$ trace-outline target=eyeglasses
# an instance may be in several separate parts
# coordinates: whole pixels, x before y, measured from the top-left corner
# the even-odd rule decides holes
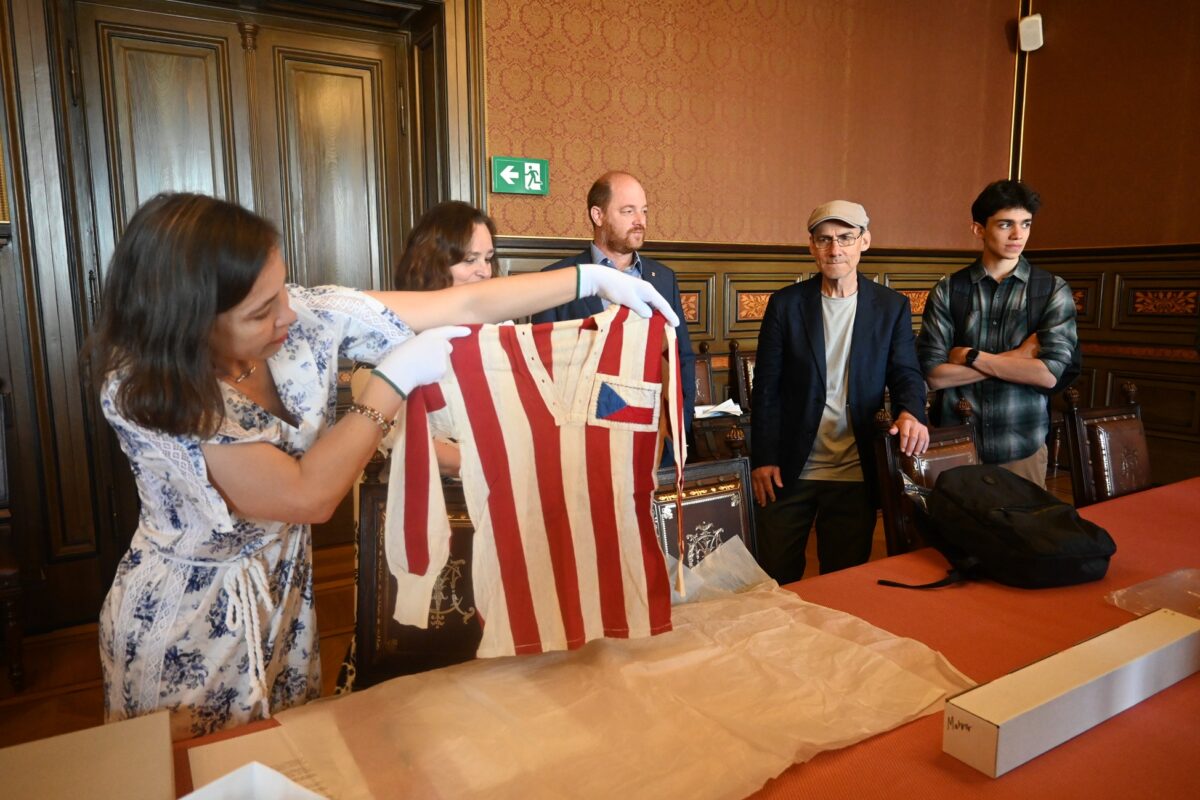
[[[825,250],[830,249],[834,242],[839,246],[844,248],[852,245],[864,234],[863,230],[856,233],[845,233],[835,236],[822,235],[811,237],[812,242],[815,247],[820,250]]]

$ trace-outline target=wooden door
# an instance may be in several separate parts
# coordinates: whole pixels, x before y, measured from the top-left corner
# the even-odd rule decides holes
[[[401,247],[402,216],[412,210],[408,192],[409,162],[402,128],[404,87],[402,83],[406,50],[395,41],[350,39],[264,27],[257,36],[253,79],[258,88],[254,125],[261,133],[256,160],[262,171],[261,213],[280,225],[292,278],[305,286],[333,283],[361,288],[381,288],[388,285],[393,256]]]
[[[336,283],[363,288],[384,288],[411,209],[404,77],[407,71],[408,34],[398,29],[381,32],[351,25],[321,24],[275,15],[170,2],[136,3],[115,0],[74,4],[78,93],[95,235],[92,258],[99,284],[126,222],[141,204],[162,191],[196,191],[234,201],[271,219],[281,231],[290,280],[309,285]],[[72,527],[79,542],[71,542],[72,572],[89,571],[95,576],[52,624],[92,618],[136,524],[136,498],[124,459],[118,454],[108,462],[110,435],[93,408],[93,486],[113,507],[111,536],[98,538],[94,525]],[[317,546],[353,540],[353,514],[348,502],[332,522],[313,531]],[[88,398],[71,418],[86,419]],[[46,576],[53,592],[55,564]]]
[[[305,23],[213,10],[211,19],[135,10],[116,5],[80,3],[77,24],[92,180],[95,189],[99,261],[105,265],[126,220],[140,204],[161,191],[198,191],[240,203],[271,219],[281,230],[291,279],[306,285],[337,283],[363,288],[386,286],[390,263],[411,210],[403,76],[407,74],[407,33],[380,34],[348,28],[326,34]]]

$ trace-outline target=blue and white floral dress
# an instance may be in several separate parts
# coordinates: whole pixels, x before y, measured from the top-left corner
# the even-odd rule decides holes
[[[169,708],[174,739],[202,735],[258,718],[317,697],[321,692],[309,525],[239,517],[231,511],[208,477],[201,444],[267,442],[294,456],[301,456],[335,420],[338,356],[376,363],[387,351],[413,335],[407,325],[375,300],[351,289],[288,287],[290,304],[298,316],[281,350],[267,361],[281,400],[299,426],[277,418],[224,382],[225,419],[212,439],[174,436],[141,427],[123,418],[115,404],[118,377],[109,377],[100,404],[133,468],[141,503],[139,526],[120,564],[100,615],[100,650],[105,686],[106,720],[113,721]]]

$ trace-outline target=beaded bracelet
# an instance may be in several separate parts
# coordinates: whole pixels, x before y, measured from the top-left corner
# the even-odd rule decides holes
[[[374,408],[356,403],[353,403],[349,406],[348,411],[364,416],[379,426],[384,436],[386,436],[392,431],[393,423],[386,419],[382,413]]]

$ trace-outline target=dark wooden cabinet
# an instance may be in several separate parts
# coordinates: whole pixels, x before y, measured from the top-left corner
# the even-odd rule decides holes
[[[161,191],[198,191],[235,201],[271,219],[280,229],[291,279],[307,285],[336,283],[370,289],[390,286],[390,268],[425,197],[437,197],[478,170],[448,151],[446,130],[478,125],[478,118],[447,121],[449,106],[466,107],[481,87],[443,81],[447,70],[428,56],[465,50],[435,39],[440,36],[477,36],[478,0],[383,3],[133,0],[14,0],[3,7],[4,142],[11,167],[12,243],[0,259],[0,297],[5,341],[0,346],[0,378],[11,385],[14,544],[25,582],[27,623],[35,631],[92,621],[137,521],[137,500],[127,466],[100,414],[77,355],[94,318],[106,265],[128,219],[140,204]],[[313,532],[317,547],[352,541],[352,513],[349,506],[336,522]],[[480,200],[469,180],[461,199]]]
[[[413,218],[405,118],[410,39],[406,32],[374,32],[349,28],[328,32],[329,26],[271,17],[252,18],[215,11],[212,19],[197,19],[163,2],[158,12],[85,2],[77,7],[76,22],[91,183],[95,188],[98,262],[105,264],[126,220],[140,204],[161,191],[197,191],[233,200],[261,213],[280,227],[291,279],[307,285],[335,283],[373,289],[385,286],[405,222]]]

